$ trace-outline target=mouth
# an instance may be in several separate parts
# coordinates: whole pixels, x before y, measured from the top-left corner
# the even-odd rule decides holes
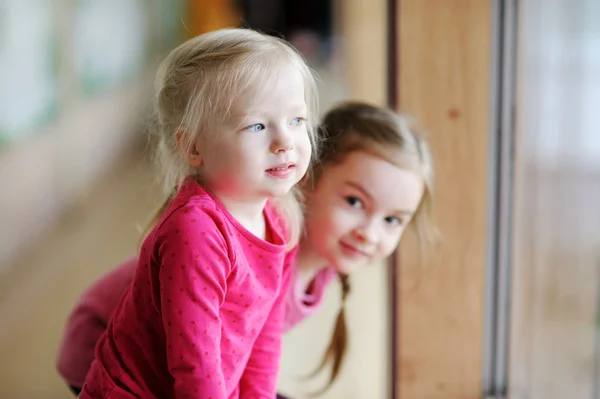
[[[340,241],[340,248],[341,246],[343,253],[352,258],[368,258],[370,257],[369,253],[365,251],[360,248],[346,242],[342,241]]]
[[[296,166],[294,163],[284,163],[268,169],[267,168],[266,172],[269,176],[277,178],[286,178],[291,175],[294,170],[295,170]]]

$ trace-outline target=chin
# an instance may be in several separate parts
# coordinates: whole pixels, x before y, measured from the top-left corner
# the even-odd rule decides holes
[[[277,187],[271,188],[273,189],[268,190],[269,194],[268,196],[273,197],[282,197],[288,194],[292,188],[294,186],[292,185],[286,185],[288,186]]]
[[[354,265],[347,262],[337,262],[334,267],[339,273],[349,275],[351,274],[359,268],[359,265]]]

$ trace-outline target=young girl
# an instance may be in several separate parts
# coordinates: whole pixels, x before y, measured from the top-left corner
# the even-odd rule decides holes
[[[416,226],[423,240],[430,241],[434,237],[430,219],[433,172],[429,148],[407,118],[387,109],[356,102],[342,104],[329,111],[325,117],[320,132],[323,137],[318,163],[312,169],[303,186],[306,213],[305,230],[296,262],[297,266],[286,302],[285,329],[289,329],[318,310],[326,288],[338,275],[342,283],[342,309],[350,289],[347,275],[392,254],[409,222]],[[136,261],[134,257],[107,274],[86,291],[70,317],[58,361],[59,371],[68,384],[79,386],[93,358],[93,349],[98,338],[105,328],[115,302],[129,283]],[[341,315],[323,364],[332,362],[331,382],[337,377],[346,347],[345,326]]]
[[[157,80],[157,104],[160,156],[168,188],[176,187],[163,207],[156,223],[143,242],[132,281],[121,299],[96,347],[95,356],[79,398],[271,398],[275,397],[283,319],[283,306],[290,273],[289,261],[284,261],[291,231],[299,230],[292,219],[284,220],[269,198],[286,196],[304,174],[310,161],[312,129],[305,123],[313,114],[315,93],[313,76],[301,57],[284,41],[248,30],[233,29],[212,32],[196,37],[173,50],[162,64]]]
[[[350,292],[349,275],[356,270],[381,260],[392,254],[409,224],[414,225],[424,249],[435,241],[437,236],[432,220],[434,171],[429,147],[409,117],[398,114],[390,110],[356,102],[350,102],[335,108],[325,115],[320,131],[319,163],[314,166],[303,185],[305,204],[304,236],[296,259],[297,273],[294,279],[296,294],[289,294],[286,310],[286,330],[319,308],[324,289],[330,280],[331,270],[335,270],[341,284],[341,308],[336,321],[332,337],[318,371],[330,363],[331,373],[326,389],[338,376],[347,347],[347,335],[344,313],[345,302]],[[299,300],[288,300],[303,291],[305,295]]]

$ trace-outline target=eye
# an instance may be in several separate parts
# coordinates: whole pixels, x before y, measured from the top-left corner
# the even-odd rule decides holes
[[[355,208],[363,208],[363,203],[359,198],[352,196],[347,196],[349,197],[345,197],[346,202],[352,207]]]
[[[403,220],[402,219],[395,216],[389,216],[385,218],[385,222],[389,225],[394,226],[398,226],[403,224]]]
[[[302,126],[304,123],[306,118],[298,117],[292,120],[290,124],[293,126]]]
[[[261,131],[265,129],[265,125],[261,123],[257,123],[249,126],[243,129],[252,132],[256,132]]]

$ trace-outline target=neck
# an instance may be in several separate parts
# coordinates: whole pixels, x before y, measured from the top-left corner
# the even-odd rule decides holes
[[[233,199],[229,197],[224,197],[216,194],[225,207],[240,224],[257,236],[264,239],[265,233],[265,225],[263,213],[267,199],[263,198],[257,199],[252,201]]]

